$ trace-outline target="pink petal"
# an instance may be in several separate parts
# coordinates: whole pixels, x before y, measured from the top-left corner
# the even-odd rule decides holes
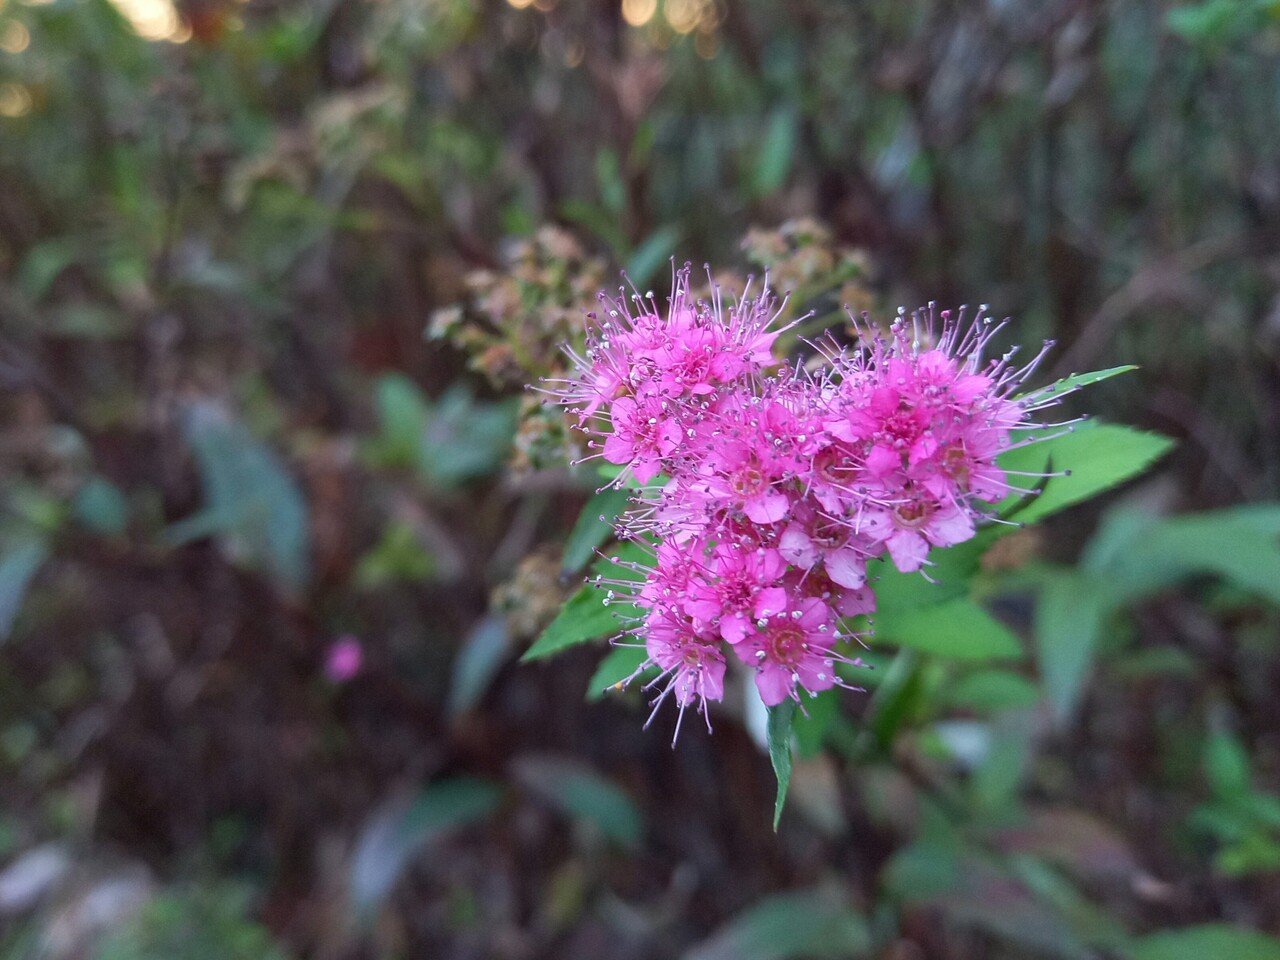
[[[928,554],[928,544],[923,537],[912,531],[900,531],[888,539],[887,546],[894,564],[899,571],[906,573],[919,570]]]
[[[788,605],[788,599],[786,590],[780,587],[770,587],[760,591],[757,597],[753,612],[754,617],[758,619],[768,618],[784,611]]]
[[[789,505],[789,499],[785,494],[774,492],[768,492],[752,498],[744,503],[743,510],[747,517],[757,523],[774,523],[786,516]]]
[[[791,674],[787,669],[777,664],[765,662],[756,673],[755,681],[762,700],[766,706],[776,706],[792,694],[794,686]]]
[[[720,623],[720,633],[723,639],[732,645],[737,645],[747,636],[750,626],[748,619],[742,614],[737,613],[723,616]]]
[[[870,475],[877,478],[882,478],[900,468],[902,463],[900,454],[892,448],[882,444],[876,444],[867,456],[865,467]]]
[[[855,589],[862,587],[866,581],[865,566],[858,552],[849,548],[844,548],[827,555],[825,562],[826,571],[831,580],[837,584],[848,588]]]

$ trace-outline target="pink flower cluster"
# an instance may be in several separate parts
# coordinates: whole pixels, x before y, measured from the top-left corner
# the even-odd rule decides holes
[[[614,483],[640,486],[618,535],[653,547],[652,564],[636,565],[642,579],[611,581],[642,613],[625,631],[642,642],[657,669],[655,708],[670,695],[683,708],[722,699],[727,665],[735,659],[753,671],[760,697],[770,706],[845,684],[839,666],[859,663],[845,619],[874,611],[875,597],[867,576],[867,561],[885,555],[904,573],[922,569],[931,549],[969,540],[985,506],[1001,501],[1012,489],[995,459],[1014,444],[1013,429],[1024,426],[1039,401],[1012,395],[1043,354],[1021,369],[1012,365],[1012,352],[988,362],[982,356],[997,329],[981,310],[971,322],[935,308],[898,319],[885,335],[865,326],[857,344],[842,349],[830,338],[817,345],[809,367],[784,365],[773,355],[781,306],[767,291],[726,303],[717,291],[711,303],[692,299],[687,267],[678,273],[667,311],[659,311],[652,295],[602,297],[601,313],[592,313],[586,352],[572,354],[575,374],[550,388],[558,401],[576,410],[594,455],[621,469]]]

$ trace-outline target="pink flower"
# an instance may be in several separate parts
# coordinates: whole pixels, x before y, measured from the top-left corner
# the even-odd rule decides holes
[[[723,543],[714,550],[708,562],[706,576],[691,581],[682,606],[689,615],[701,621],[716,625],[720,636],[732,645],[740,642],[751,629],[751,620],[771,616],[782,610],[787,602],[786,591],[777,585],[786,570],[786,564],[776,549],[758,547],[753,550],[746,544]]]
[[[645,625],[645,646],[651,663],[662,670],[658,677],[647,685],[646,689],[657,687],[659,691],[654,704],[654,713],[667,696],[673,696],[683,716],[684,708],[696,703],[699,711],[705,714],[707,701],[718,701],[723,698],[726,663],[715,636],[699,628],[697,624],[674,609],[666,606],[654,609]]]
[[[344,683],[352,679],[360,672],[363,662],[363,650],[361,644],[354,636],[346,635],[330,645],[326,653],[325,664],[325,674],[330,681],[336,684]]]
[[[762,699],[767,706],[774,706],[789,698],[797,699],[797,686],[813,693],[829,689],[839,681],[834,669],[835,657],[832,649],[834,616],[829,607],[816,598],[801,598],[792,606],[771,617],[742,643],[734,648],[741,660],[755,667],[755,681]]]
[[[753,670],[761,698],[769,706],[844,684],[836,672],[846,640],[839,620],[873,612],[877,600],[865,570],[868,561],[884,555],[903,573],[920,570],[932,551],[971,539],[987,505],[1004,499],[1011,487],[997,460],[1050,396],[1013,394],[1044,353],[1022,368],[1011,367],[1012,352],[991,363],[981,357],[999,326],[930,309],[896,321],[887,336],[867,331],[856,349],[840,350],[833,340],[818,345],[819,364],[780,369],[774,356],[779,305],[767,292],[724,305],[718,289],[709,304],[691,299],[688,267],[675,275],[675,288],[664,314],[649,295],[602,299],[583,354],[569,353],[576,372],[549,391],[576,411],[597,455],[646,484],[621,524],[620,537],[653,544],[655,560],[610,581],[642,614],[622,630],[644,643],[649,665],[658,667],[654,710],[668,697],[706,713],[706,704],[723,696],[728,649]]]
[[[652,399],[639,403],[627,396],[613,402],[610,412],[613,423],[613,431],[605,440],[603,450],[605,459],[614,464],[629,464],[636,479],[643,483],[648,481],[662,471],[664,460],[678,448],[682,434],[680,427],[662,401]]]

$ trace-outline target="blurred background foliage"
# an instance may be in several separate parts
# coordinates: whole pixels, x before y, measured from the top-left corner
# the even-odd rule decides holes
[[[788,0],[0,0],[0,956],[7,958],[591,958],[990,957],[1275,958],[1280,952],[1280,323],[1280,7],[1274,0],[917,2]],[[592,476],[565,468],[573,444],[520,385],[557,367],[557,349],[619,268],[660,291],[673,254],[738,279],[763,269],[822,325],[842,326],[841,304],[887,312],[922,301],[986,303],[1017,318],[1017,339],[1057,338],[1050,377],[1132,361],[1142,369],[1090,389],[1090,410],[1179,440],[1153,472],[1100,503],[1003,539],[982,556],[966,628],[923,648],[883,643],[869,694],[825,699],[801,725],[790,807],[772,834],[772,775],[751,710],[729,702],[712,738],[691,730],[673,753],[666,718],[645,734],[637,693],[598,695],[617,670],[591,645],[544,665],[516,666],[609,534]]]

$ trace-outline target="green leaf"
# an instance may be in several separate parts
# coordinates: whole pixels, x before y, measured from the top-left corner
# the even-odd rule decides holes
[[[0,644],[7,640],[29,585],[49,554],[44,541],[37,539],[30,539],[13,546],[0,557]]]
[[[98,533],[117,537],[125,532],[128,522],[128,505],[124,496],[116,486],[101,476],[92,476],[85,482],[77,493],[72,508],[75,518],[90,529]]]
[[[1059,380],[1045,387],[1029,391],[1023,396],[1033,396],[1037,398],[1063,395],[1128,372],[1138,369],[1136,365],[1129,364],[1098,371],[1073,375]]]
[[[641,287],[648,282],[662,265],[667,262],[680,240],[682,233],[679,225],[667,225],[657,229],[638,245],[627,259],[626,272],[632,283]]]
[[[643,821],[640,811],[628,795],[611,782],[576,760],[547,756],[524,756],[513,762],[512,768],[519,782],[536,795],[572,818],[590,824],[605,837],[622,846],[633,849],[639,846],[643,832]]]
[[[791,169],[799,127],[797,118],[793,111],[784,108],[775,110],[770,118],[754,163],[751,175],[751,190],[756,197],[764,197],[781,187]]]
[[[777,789],[773,822],[774,829],[777,830],[789,787],[792,769],[792,730],[796,707],[795,700],[787,699],[776,706],[768,708],[767,735],[768,750],[777,781]]]
[[[419,439],[417,466],[427,482],[442,488],[451,488],[473,479],[491,474],[501,466],[509,450],[516,426],[517,408],[515,401],[484,402],[475,400],[467,387],[459,385],[449,388],[429,409],[425,431]]]
[[[498,806],[503,792],[497,785],[479,779],[461,777],[434,784],[423,789],[409,802],[393,803],[373,816],[364,828],[352,856],[350,882],[352,899],[359,912],[367,913],[382,902],[411,860],[423,846],[441,834],[484,818]]]
[[[479,621],[472,629],[454,661],[446,711],[453,717],[473,708],[484,694],[500,668],[507,653],[509,637],[505,618],[492,613]]]
[[[306,505],[301,490],[273,452],[210,403],[193,405],[186,418],[185,437],[195,453],[206,503],[200,512],[169,527],[164,538],[174,546],[200,537],[217,534],[225,551],[236,561],[272,574],[293,590],[301,590],[309,577],[308,524]]]
[[[626,207],[626,188],[622,178],[619,158],[617,152],[609,148],[602,148],[596,154],[595,167],[602,205],[615,219],[621,217]]]
[[[500,466],[509,448],[515,428],[517,411],[512,401],[486,402],[476,400],[465,385],[454,385],[434,402],[429,401],[414,382],[402,374],[386,374],[378,379],[375,388],[375,403],[380,431],[370,445],[370,453],[375,463],[383,466],[417,470],[424,480],[434,486],[447,489],[491,473]]]
[[[604,657],[589,682],[586,696],[588,701],[595,701],[601,699],[607,691],[635,674],[643,662],[648,658],[647,652],[642,646],[616,646]]]
[[[428,403],[416,384],[403,374],[392,373],[379,377],[374,389],[376,413],[379,425],[379,435],[377,443],[377,458],[382,465],[409,468],[417,464],[420,448],[430,415]]]
[[[1055,719],[1060,723],[1066,720],[1074,709],[1094,661],[1094,656],[1104,628],[1118,602],[1117,596],[1107,583],[1083,574],[1063,570],[1055,573],[1047,580],[1038,599],[1035,615],[1035,634],[1038,663],[1045,693]]]
[[[982,528],[972,539],[952,547],[931,552],[927,569],[930,580],[919,573],[901,573],[886,558],[873,561],[867,564],[868,578],[875,588],[877,607],[881,614],[915,610],[944,603],[968,595],[973,575],[978,571],[981,557],[996,539],[1009,528],[993,527]]]
[[[1206,924],[1173,931],[1167,931],[1143,937],[1136,941],[1132,955],[1133,960],[1225,960],[1278,960],[1280,956],[1280,940],[1257,931],[1225,924]]]
[[[522,662],[540,659],[560,652],[570,647],[619,632],[623,620],[639,616],[640,611],[635,605],[617,596],[609,598],[613,589],[607,584],[598,585],[589,582],[568,600],[559,613],[521,658]],[[640,580],[642,576],[630,568],[613,562],[642,562],[648,558],[639,544],[629,543],[621,546],[610,557],[599,560],[592,568],[595,573],[610,579]]]
[[[567,539],[563,553],[562,570],[567,573],[577,573],[592,559],[595,550],[609,539],[613,531],[613,524],[627,507],[631,491],[609,487],[595,494],[584,507]]]
[[[1040,493],[1019,502],[1017,495],[1010,497],[1002,506],[1001,514],[1025,523],[1035,522],[1104,491],[1141,473],[1172,447],[1173,441],[1167,437],[1126,427],[1095,422],[1082,425],[1071,433],[1007,452],[998,461],[1003,469],[1030,472],[1069,470],[1071,475],[1049,478]]]
[[[881,748],[887,748],[893,741],[898,731],[905,722],[916,717],[926,700],[925,687],[918,655],[909,649],[899,650],[885,671],[871,699],[868,726]]]
[[[798,755],[804,759],[812,758],[820,752],[827,732],[838,717],[838,698],[837,689],[823,691],[811,698],[806,698],[803,712],[798,711],[793,718],[793,727]]]
[[[878,614],[875,621],[877,639],[915,650],[953,659],[975,661],[1018,658],[1022,656],[1022,646],[1008,628],[994,619],[973,601],[966,599],[954,599],[930,607],[886,610]]]
[[[1172,518],[1161,518],[1130,510],[1112,512],[1085,554],[1084,563],[1131,596],[1145,595],[1193,574],[1213,574],[1280,604],[1280,507],[1273,505],[1252,505]]]
[[[1204,750],[1204,767],[1208,782],[1215,796],[1223,800],[1238,800],[1250,793],[1252,779],[1248,754],[1243,745],[1227,731],[1220,731],[1212,734],[1206,739]]]
[[[845,960],[866,955],[871,950],[871,939],[866,920],[848,906],[850,895],[839,888],[822,888],[775,895],[764,899],[734,918],[710,938],[683,955],[685,960],[796,960],[800,958]]]
[[[942,693],[944,700],[951,706],[965,708],[980,712],[992,712],[1033,706],[1039,698],[1039,693],[1035,685],[1021,675],[1006,670],[990,669],[970,673],[944,689]]]

